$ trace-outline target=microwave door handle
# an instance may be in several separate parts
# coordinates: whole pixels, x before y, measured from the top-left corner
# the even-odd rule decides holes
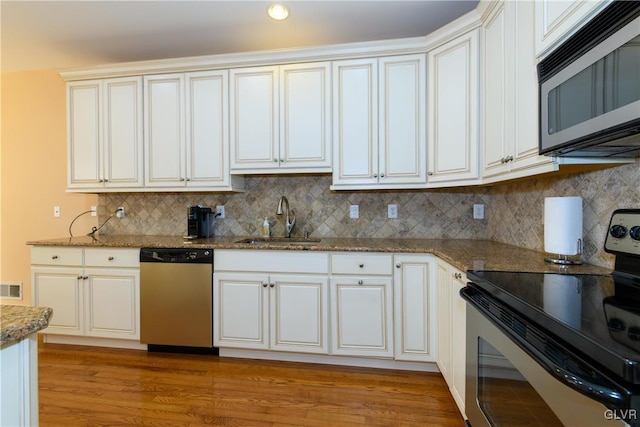
[[[495,315],[476,300],[474,296],[479,295],[479,291],[468,286],[460,290],[460,295],[465,301],[475,308],[503,332],[527,354],[557,379],[569,387],[603,404],[611,409],[626,409],[629,403],[625,391],[623,390],[607,378],[602,377],[602,381],[597,383],[590,379],[584,378],[576,374],[565,369],[554,362],[528,342],[518,335],[511,333]],[[490,299],[492,304],[501,305],[494,300]]]

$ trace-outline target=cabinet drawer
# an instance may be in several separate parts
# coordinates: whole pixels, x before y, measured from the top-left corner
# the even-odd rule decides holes
[[[87,248],[85,251],[85,266],[100,267],[112,267],[139,268],[139,249],[106,248]]]
[[[323,252],[299,251],[288,250],[284,251],[264,250],[214,250],[214,271],[247,272],[291,273],[328,274],[328,254]]]
[[[74,266],[82,266],[83,262],[83,248],[74,248],[54,246],[36,246],[31,248],[31,263],[39,265],[51,265]]]
[[[392,275],[392,254],[356,254],[351,253],[347,254],[331,254],[331,274],[337,274],[372,275]]]

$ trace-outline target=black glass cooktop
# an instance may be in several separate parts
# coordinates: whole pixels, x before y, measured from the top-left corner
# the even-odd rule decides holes
[[[590,275],[577,275],[546,273],[480,271],[470,271],[467,276],[473,284],[541,328],[553,335],[580,354],[627,382],[640,385],[640,282],[638,278]]]

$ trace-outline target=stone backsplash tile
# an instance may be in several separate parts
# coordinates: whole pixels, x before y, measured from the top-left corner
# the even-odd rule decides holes
[[[584,249],[583,260],[589,263],[605,267],[613,267],[614,257],[604,252],[604,243],[610,218],[613,211],[620,208],[640,208],[640,161],[631,164],[595,171],[580,173],[559,177],[545,177],[528,179],[517,183],[510,183],[492,187],[489,192],[490,202],[488,209],[488,239],[540,251],[544,251],[544,197],[571,196],[581,196],[583,200],[583,227]]]
[[[269,176],[254,176],[245,178],[245,192],[236,194],[204,193],[112,193],[99,195],[99,218],[101,222],[120,205],[126,207],[127,217],[120,219],[113,218],[101,232],[105,234],[183,236],[186,231],[186,207],[192,203],[210,207],[225,205],[227,218],[219,220],[215,227],[215,235],[258,236],[265,216],[269,218],[273,236],[284,236],[283,218],[274,214],[280,195],[286,195],[298,219],[292,235],[301,237],[307,230],[312,237],[346,237],[487,239],[540,251],[544,251],[544,229],[543,220],[544,198],[552,196],[583,196],[584,246],[583,261],[605,267],[613,267],[613,256],[605,253],[603,247],[611,212],[619,208],[640,208],[640,160],[632,164],[572,175],[534,178],[488,187],[474,187],[421,191],[330,191],[331,177],[327,175]],[[473,203],[484,203],[487,207],[485,220],[472,220]],[[387,206],[390,202],[398,205],[398,219],[387,219]],[[349,219],[349,204],[359,204],[360,219]]]
[[[487,188],[481,188],[426,191],[391,191],[335,192],[330,190],[331,177],[326,175],[269,176],[245,177],[245,192],[234,194],[208,193],[112,193],[99,195],[100,214],[101,220],[120,206],[126,207],[126,218],[110,220],[103,230],[103,234],[182,235],[186,234],[186,211],[189,204],[197,204],[214,208],[218,205],[225,205],[226,218],[217,220],[214,234],[222,236],[234,235],[259,236],[264,217],[269,217],[273,236],[284,236],[284,217],[274,215],[280,195],[286,195],[298,219],[292,235],[302,237],[306,231],[313,237],[363,237],[386,238],[402,237],[423,238],[487,239],[487,221],[472,219],[473,203],[488,203]],[[387,204],[398,204],[398,219],[387,219]],[[358,204],[360,208],[360,219],[349,219],[349,208],[350,204]]]

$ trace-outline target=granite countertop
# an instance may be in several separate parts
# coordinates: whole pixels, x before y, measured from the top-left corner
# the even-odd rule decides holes
[[[0,348],[7,346],[12,343],[18,341],[31,334],[39,331],[47,327],[52,314],[52,309],[48,307],[39,307],[15,305],[0,305]]]
[[[261,244],[257,245],[237,242],[251,237],[241,236],[217,237],[204,239],[186,240],[178,236],[99,235],[94,238],[86,236],[26,242],[28,245],[45,246],[119,247],[128,248],[155,247],[213,249],[274,250],[344,251],[365,252],[426,253],[435,255],[462,271],[476,270],[547,272],[574,274],[611,274],[611,269],[587,264],[579,266],[562,267],[544,262],[545,253],[487,240],[419,239],[322,238],[319,242],[310,242],[298,245]]]

